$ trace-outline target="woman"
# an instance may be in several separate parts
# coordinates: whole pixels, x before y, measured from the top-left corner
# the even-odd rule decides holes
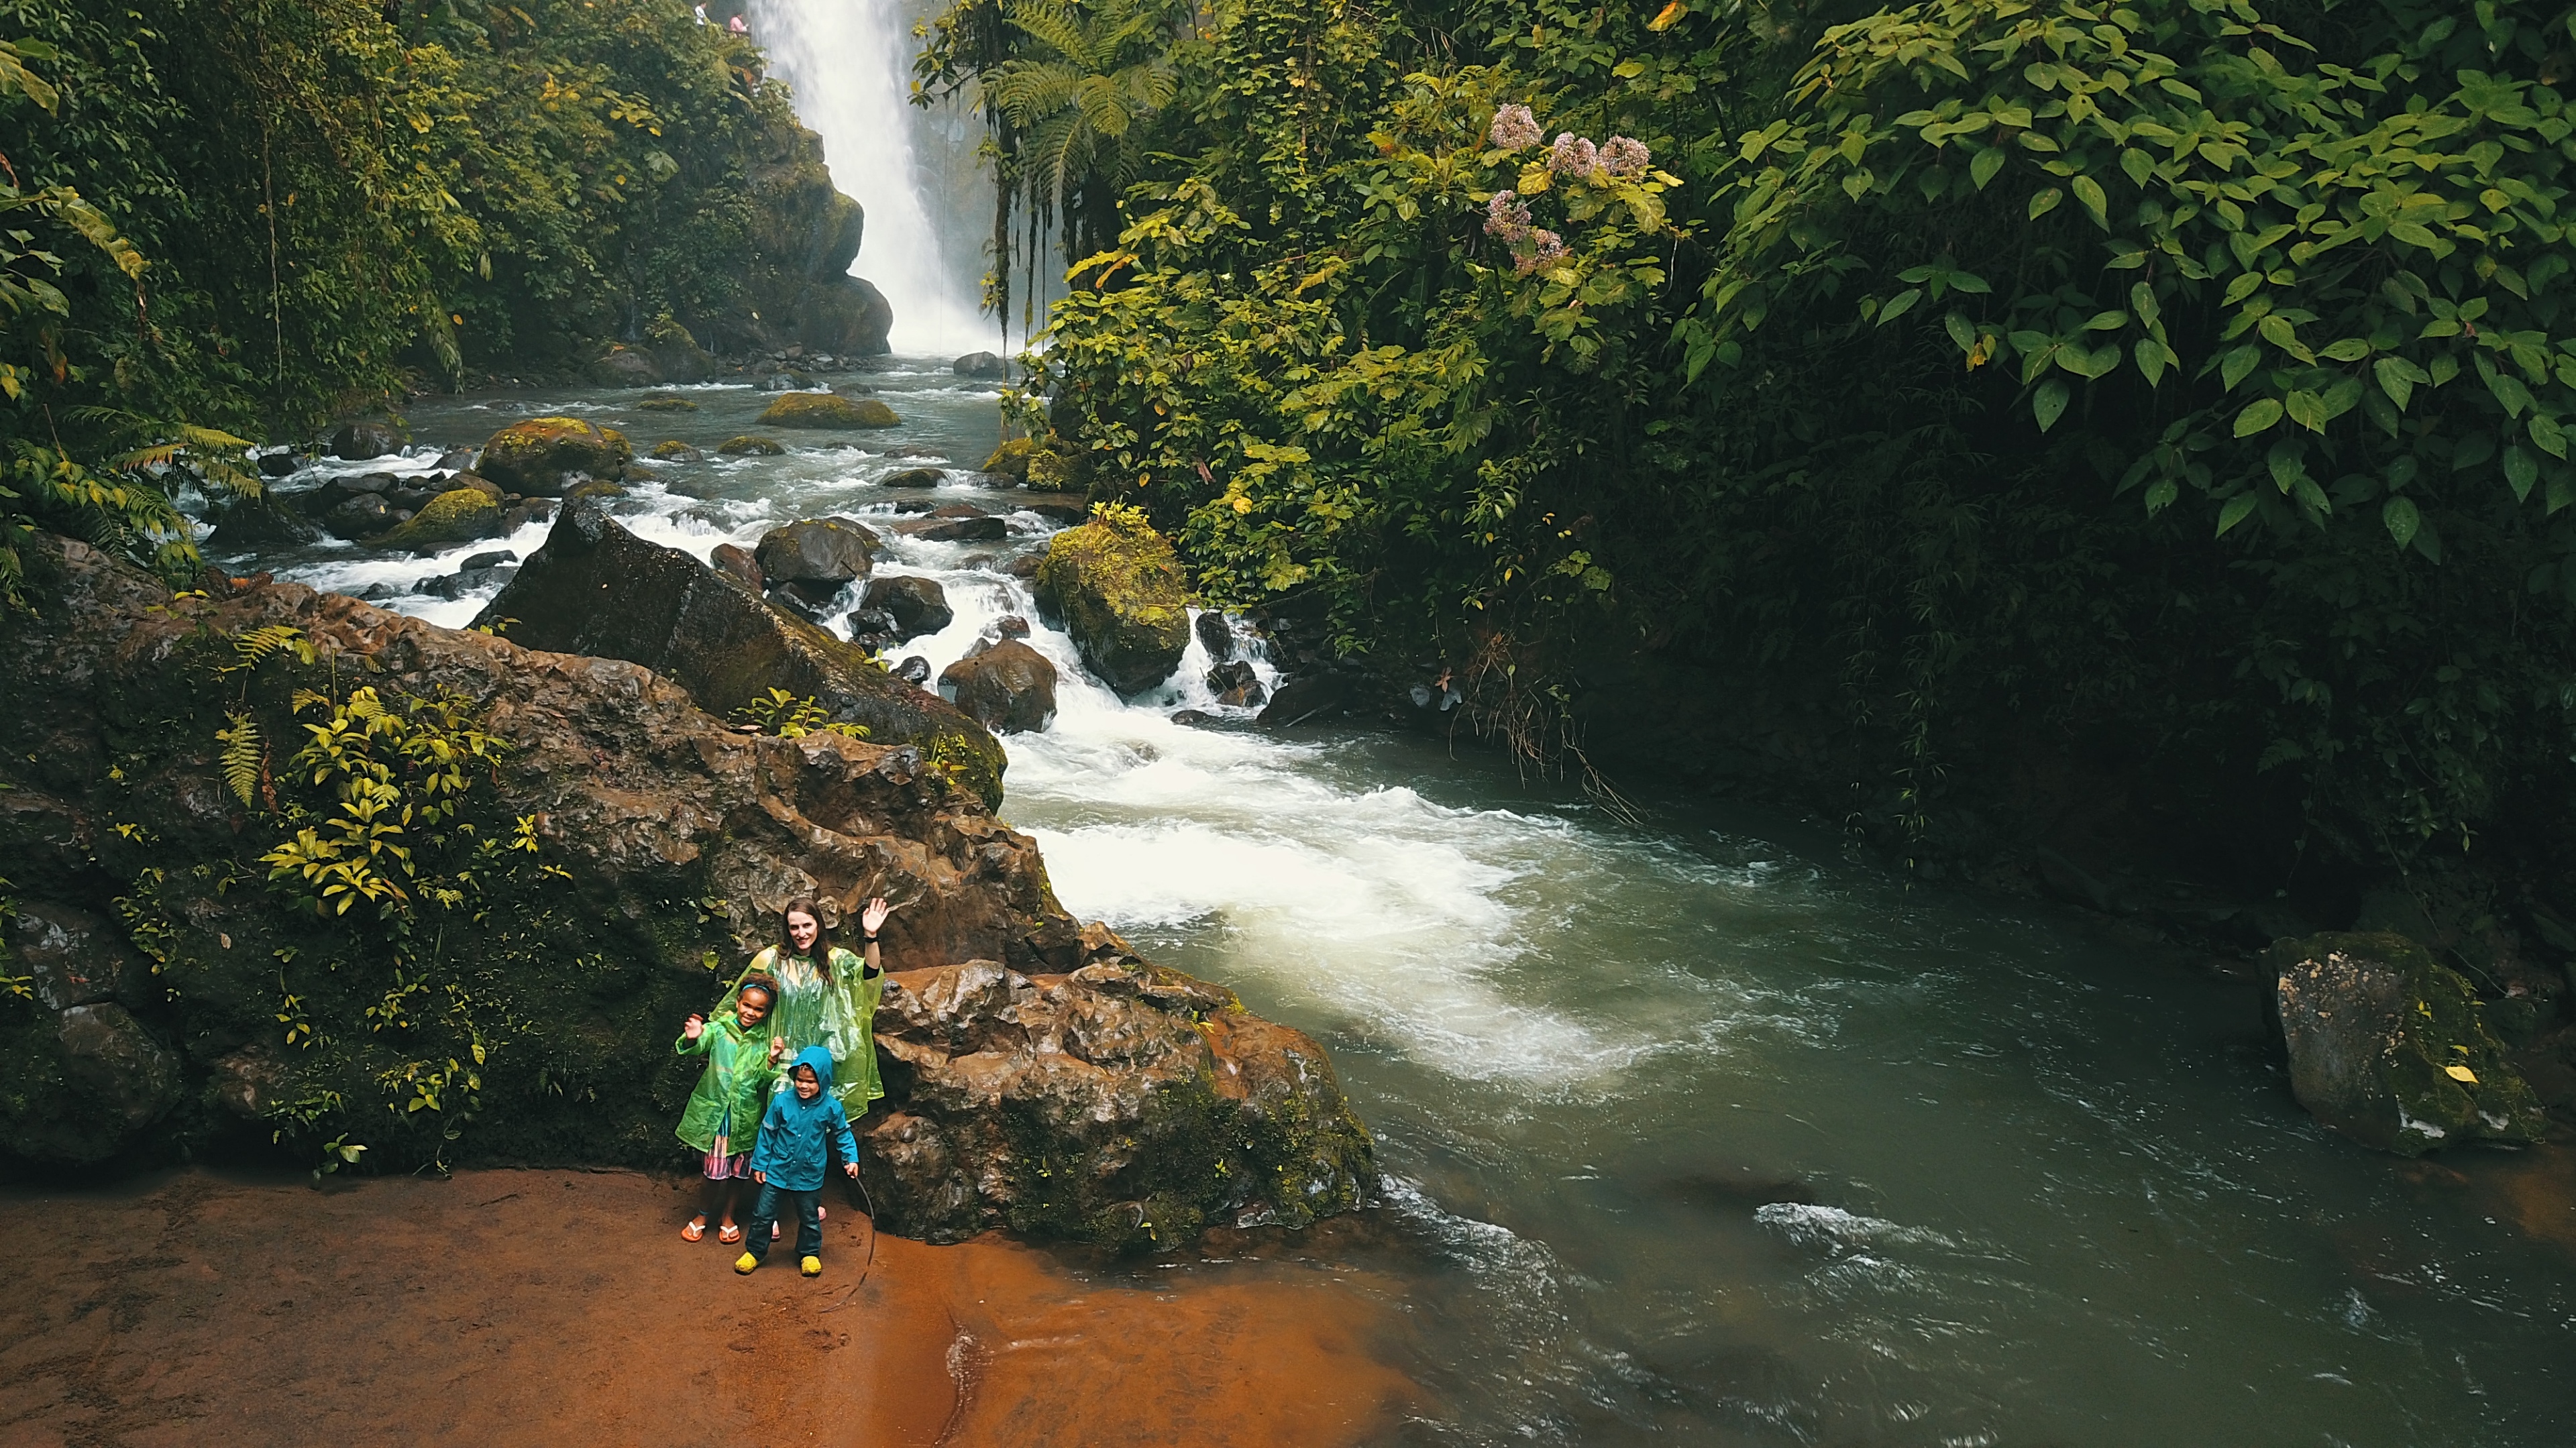
[[[870,899],[862,914],[864,958],[831,943],[814,901],[798,897],[783,908],[780,941],[759,951],[745,975],[764,975],[778,984],[778,998],[768,1020],[774,1046],[788,1060],[807,1047],[820,1046],[832,1056],[836,1094],[849,1118],[856,1122],[882,1093],[872,1036],[873,1017],[883,986],[878,933],[891,910],[884,898]],[[776,1089],[785,1089],[786,1078],[781,1076]]]

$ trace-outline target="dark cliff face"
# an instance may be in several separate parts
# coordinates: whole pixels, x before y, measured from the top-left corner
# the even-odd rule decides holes
[[[182,597],[82,544],[49,544],[59,593],[41,615],[0,625],[0,858],[20,915],[5,976],[42,956],[45,992],[0,993],[0,1160],[27,1165],[147,1160],[227,1144],[366,1168],[494,1159],[655,1164],[677,1157],[670,1133],[695,1073],[669,1046],[683,1016],[709,1007],[791,897],[813,896],[833,922],[880,894],[897,906],[883,936],[890,970],[935,970],[974,960],[1020,984],[947,1009],[944,1040],[1006,1039],[1047,1059],[916,1105],[913,1087],[950,1079],[912,1044],[890,1060],[893,1094],[862,1124],[872,1140],[898,1117],[937,1136],[936,1164],[909,1147],[899,1167],[867,1149],[887,1221],[938,1234],[996,1222],[1132,1246],[1164,1241],[1136,1224],[1305,1218],[1354,1203],[1368,1184],[1368,1143],[1311,1040],[1246,1016],[1228,993],[1143,964],[1104,928],[1081,929],[1053,899],[1037,849],[917,750],[820,733],[792,739],[740,733],[649,669],[431,625],[291,584],[222,580]],[[345,812],[309,786],[307,741],[341,727],[399,765],[397,745],[488,740],[445,796],[400,783],[399,844],[448,873],[407,876],[408,905],[333,906],[312,873],[269,868],[300,833],[332,836]],[[1112,1113],[1076,1134],[1063,1081],[1064,1046],[1028,1047],[1027,984],[1102,1041],[1151,1040],[1152,1052],[1088,1050],[1086,1101]],[[393,718],[432,700],[456,726],[410,734],[349,712],[360,687]],[[1053,1183],[1045,1210],[1021,1208],[1013,1183]],[[892,1009],[887,1026],[908,1041],[919,1011]]]
[[[700,339],[722,352],[735,353],[798,343],[813,351],[861,357],[886,355],[893,312],[889,300],[867,281],[847,275],[865,236],[863,205],[834,187],[818,135],[801,127],[775,127],[768,133],[766,152],[750,174],[753,204],[748,308],[708,322]]]

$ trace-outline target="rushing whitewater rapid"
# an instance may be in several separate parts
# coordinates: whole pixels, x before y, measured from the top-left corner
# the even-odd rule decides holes
[[[958,616],[942,633],[891,649],[945,666],[1006,613],[1063,672],[1050,728],[1010,737],[1005,818],[1039,838],[1063,903],[1326,1043],[1390,1175],[1381,1207],[1290,1241],[1321,1270],[1399,1283],[1403,1338],[1382,1348],[1429,1391],[1398,1441],[1419,1443],[2030,1444],[2559,1448],[2576,1398],[2576,1179],[2548,1152],[2397,1163],[2324,1135],[2288,1097],[2251,988],[2054,915],[1913,892],[1845,859],[1830,829],[1668,800],[1646,826],[1623,825],[1437,738],[1336,725],[1265,732],[1209,696],[1199,646],[1166,687],[1124,700],[1092,680],[1004,566],[1055,528],[1022,493],[960,471],[938,489],[883,487],[897,468],[974,465],[996,441],[995,392],[915,361],[869,377],[907,423],[856,448],[793,441],[787,455],[671,465],[617,504],[626,527],[699,557],[791,519],[837,512],[886,523],[901,509],[968,500],[1011,520],[1002,544],[929,544],[893,536],[879,570],[939,579]],[[630,391],[438,399],[410,416],[424,443],[470,446],[516,416],[557,411],[703,446],[745,430],[767,398],[739,386],[703,386],[695,413],[642,413]],[[383,558],[347,544],[224,558],[454,624],[488,600],[411,591],[476,552],[541,546],[542,527],[426,560]],[[1134,1268],[1155,1283],[1228,1270],[1216,1242]],[[320,465],[285,483],[291,491],[381,463]],[[1265,683],[1278,674],[1239,625]]]

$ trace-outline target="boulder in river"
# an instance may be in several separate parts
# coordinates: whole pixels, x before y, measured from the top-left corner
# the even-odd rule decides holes
[[[699,462],[704,460],[704,454],[696,447],[676,439],[664,439],[652,449],[650,456],[660,461]]]
[[[1370,1145],[1312,1040],[1253,1018],[1223,989],[1144,963],[1104,928],[1078,924],[1054,900],[1035,843],[995,820],[939,745],[744,734],[638,664],[524,648],[511,637],[442,628],[293,584],[258,580],[179,598],[145,573],[75,541],[39,539],[55,606],[0,623],[0,732],[45,762],[0,759],[0,848],[21,905],[118,918],[154,965],[146,998],[0,1010],[0,1144],[43,1161],[158,1160],[220,1142],[317,1158],[383,1171],[494,1161],[662,1165],[699,1063],[670,1054],[671,1022],[710,1003],[728,971],[773,934],[784,901],[808,896],[842,929],[872,895],[897,902],[883,936],[891,983],[877,1024],[887,1097],[860,1119],[860,1163],[881,1226],[947,1241],[994,1225],[1119,1248],[1184,1247],[1202,1224],[1298,1223],[1358,1204],[1371,1185]],[[333,667],[394,702],[451,700],[501,751],[468,771],[467,817],[528,842],[492,864],[464,909],[418,901],[441,938],[404,946],[373,915],[290,908],[276,891],[233,887],[294,831],[229,788],[215,730],[246,708],[285,750],[298,724],[289,693],[329,687]],[[740,584],[697,569],[695,580],[614,539],[594,508],[572,506],[565,524],[639,587],[603,600],[608,613],[711,587],[742,599]],[[292,629],[334,664],[272,653],[245,695],[210,682],[258,629]],[[366,1012],[425,982],[435,1003],[399,1031],[374,1032]],[[282,1044],[280,1014],[314,1029],[313,1044]],[[139,751],[122,720],[164,723]],[[280,771],[281,794],[317,798]]]
[[[942,692],[950,695],[962,711],[996,732],[1036,732],[1044,729],[1056,711],[1055,691],[1057,672],[1050,661],[1023,642],[1008,641],[967,654],[942,672],[939,681]]]
[[[761,425],[812,429],[849,430],[879,429],[900,426],[901,420],[891,407],[876,398],[851,399],[836,394],[798,391],[781,395],[756,419]]]
[[[754,555],[762,577],[769,589],[792,588],[810,605],[824,604],[851,582],[868,577],[873,568],[873,555],[882,549],[882,541],[873,531],[847,518],[804,519],[772,530],[761,538]]]
[[[1213,608],[1200,613],[1195,620],[1194,631],[1212,661],[1221,663],[1233,658],[1235,651],[1235,641],[1224,614]]]
[[[324,534],[321,527],[302,513],[281,505],[272,495],[232,500],[213,512],[214,530],[209,542],[212,547],[223,550],[292,546],[316,541]]]
[[[530,497],[559,497],[576,482],[589,479],[612,481],[620,479],[632,457],[631,445],[622,433],[580,419],[554,416],[526,420],[501,429],[487,441],[481,454],[480,473],[507,491]]]
[[[321,524],[335,536],[353,541],[379,536],[401,521],[390,501],[380,493],[359,493],[345,497],[321,516]]]
[[[400,453],[405,441],[402,432],[387,421],[362,419],[345,423],[333,432],[330,441],[330,455],[341,460],[365,461]]]
[[[945,481],[946,475],[943,470],[933,467],[915,467],[896,471],[879,480],[879,486],[889,488],[936,487]]]
[[[914,576],[872,578],[865,591],[861,606],[886,612],[896,626],[891,641],[899,643],[946,628],[955,619],[942,585],[934,579]]]
[[[982,542],[999,541],[1008,535],[1008,524],[1004,519],[987,515],[960,517],[933,516],[889,524],[888,532],[928,542]]]
[[[912,655],[904,658],[890,670],[893,676],[916,687],[926,686],[931,677],[931,667],[927,659],[919,655]]]
[[[945,702],[894,681],[861,650],[766,602],[736,577],[716,572],[687,554],[637,539],[592,503],[573,503],[560,513],[544,547],[524,560],[518,573],[476,619],[477,626],[513,619],[507,636],[530,647],[632,660],[671,678],[712,713],[727,715],[775,687],[820,702],[829,720],[860,724],[878,744],[911,744],[955,773],[960,784],[991,804],[1001,799],[1004,756],[987,731]]]
[[[695,401],[672,393],[661,393],[647,396],[636,403],[638,410],[662,412],[697,411],[700,405]]]
[[[415,515],[374,541],[381,548],[427,554],[499,533],[504,509],[490,492],[462,486],[438,494]]]
[[[1265,701],[1266,693],[1249,661],[1234,659],[1217,665],[1206,673],[1204,681],[1219,703],[1234,707],[1260,707]]]
[[[1083,931],[1096,960],[1070,974],[1030,974],[987,959],[889,974],[875,1026],[889,1094],[860,1124],[862,1175],[889,1231],[949,1243],[995,1228],[1150,1251],[1192,1241],[1206,1226],[1301,1226],[1359,1205],[1374,1180],[1369,1136],[1347,1107],[1325,1053],[1303,1034],[1249,1015],[1230,991],[1139,960],[1102,926]]]
[[[1055,534],[1037,576],[1037,599],[1070,632],[1086,665],[1119,694],[1136,694],[1164,682],[1177,666],[1191,636],[1186,583],[1169,542],[1133,511],[1109,511],[1083,525]]]
[[[713,568],[738,578],[755,593],[765,592],[766,581],[756,557],[751,551],[734,544],[718,544],[711,552],[710,561]]]
[[[727,456],[782,456],[787,449],[774,440],[751,435],[737,435],[718,445],[717,453]]]
[[[952,362],[952,373],[958,376],[981,379],[1005,379],[1008,375],[1008,364],[1000,355],[989,351],[978,351],[958,357]]]
[[[664,379],[661,369],[649,354],[639,349],[619,344],[612,346],[608,353],[588,365],[584,370],[587,379],[597,385],[608,387],[648,387],[660,384]]]
[[[2276,943],[2266,957],[2276,973],[2276,1009],[2287,1049],[2293,1094],[2320,1123],[2367,1145],[2409,1156],[2468,1141],[2538,1142],[2545,1128],[2541,1105],[2488,1028],[2472,987],[2412,939],[2392,933],[2327,933]]]

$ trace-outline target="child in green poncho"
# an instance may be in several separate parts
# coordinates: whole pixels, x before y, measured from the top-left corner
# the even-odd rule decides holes
[[[706,1055],[709,1060],[674,1134],[702,1158],[702,1210],[683,1228],[684,1241],[702,1240],[711,1214],[719,1218],[721,1242],[739,1242],[743,1233],[735,1221],[736,1208],[751,1174],[749,1164],[756,1134],[784,1046],[762,1029],[778,997],[778,986],[765,976],[748,974],[733,993],[730,1008],[719,1009],[711,1020],[692,1013],[674,1047],[675,1055]]]

